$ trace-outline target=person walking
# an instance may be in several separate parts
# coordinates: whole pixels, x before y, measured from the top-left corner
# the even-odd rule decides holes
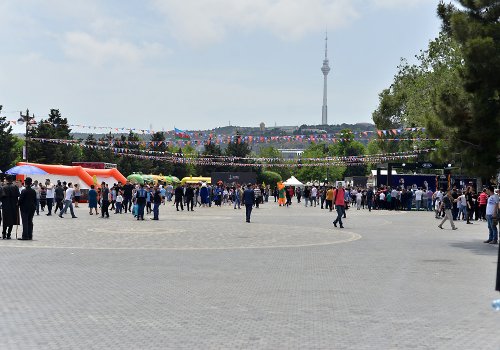
[[[63,186],[59,180],[54,190],[54,196],[56,205],[55,206],[54,214],[56,214],[59,209],[60,214],[61,213],[63,209],[63,202],[65,198],[65,190]]]
[[[19,205],[22,222],[22,237],[17,240],[32,240],[33,232],[33,219],[36,209],[37,200],[36,195],[37,197],[36,191],[31,187],[32,183],[32,179],[28,176],[25,180],[25,189],[21,193],[19,199]]]
[[[342,216],[344,215],[345,199],[345,190],[340,183],[334,191],[333,196],[333,202],[335,206],[337,213],[337,217],[333,222],[334,226],[337,227],[337,223],[339,223],[340,227],[340,228],[344,228],[342,220]]]
[[[443,224],[448,220],[449,220],[452,228],[452,230],[457,230],[457,228],[454,224],[452,214],[453,201],[452,192],[449,188],[447,194],[443,199],[442,204],[441,202],[441,207],[444,208],[445,215],[443,221],[437,226],[441,229],[443,229]]]
[[[72,204],[74,193],[74,189],[72,183],[68,183],[68,187],[65,192],[64,199],[64,207],[61,211],[60,209],[59,217],[63,219],[63,214],[66,214],[68,207],[70,211],[72,218],[77,218],[75,214],[74,213],[73,204]]]
[[[19,195],[19,190],[17,186],[13,184],[14,177],[11,175],[7,175],[7,184],[2,187],[1,186],[0,197],[2,204],[2,210],[3,222],[2,239],[11,239],[11,233],[14,225],[19,225],[18,199]]]
[[[250,223],[252,209],[255,202],[255,193],[252,187],[252,183],[248,183],[246,190],[243,193],[243,203],[245,204],[246,210],[246,223]]]

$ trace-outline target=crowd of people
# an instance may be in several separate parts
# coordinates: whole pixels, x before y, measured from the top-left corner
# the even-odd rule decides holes
[[[178,211],[194,211],[194,207],[231,206],[235,209],[246,208],[246,221],[250,222],[251,209],[270,201],[272,197],[279,206],[290,207],[295,202],[306,207],[317,207],[338,213],[333,225],[343,228],[342,218],[346,218],[346,211],[350,208],[373,210],[429,211],[435,213],[435,218],[444,220],[437,226],[442,229],[445,222],[449,220],[453,229],[457,229],[454,222],[460,220],[470,224],[476,221],[484,221],[488,223],[489,235],[485,243],[498,244],[498,214],[499,206],[498,195],[493,188],[485,188],[477,194],[471,185],[464,189],[432,190],[427,187],[420,188],[416,187],[411,188],[382,186],[378,188],[370,186],[364,187],[340,186],[308,186],[300,187],[251,184],[242,185],[238,184],[227,185],[221,182],[214,184],[201,183],[174,185],[165,183],[149,184],[133,184],[128,181],[124,184],[120,183],[111,184],[105,183],[91,185],[87,195],[89,214],[108,219],[111,212],[115,214],[132,213],[136,220],[144,220],[145,215],[152,214],[151,220],[159,220],[159,207],[171,202]],[[82,196],[80,185],[58,181],[54,184],[48,179],[43,183],[26,178],[24,184],[12,177],[7,177],[0,189],[0,195],[3,217],[2,239],[10,239],[13,226],[21,221],[16,216],[17,208],[21,208],[21,196],[26,189],[33,198],[33,215],[47,211],[46,216],[57,215],[62,218],[69,212],[72,218],[77,218],[73,207],[78,207]],[[32,235],[32,219],[27,224],[27,234],[22,236],[29,240]],[[27,203],[24,196],[23,209]]]

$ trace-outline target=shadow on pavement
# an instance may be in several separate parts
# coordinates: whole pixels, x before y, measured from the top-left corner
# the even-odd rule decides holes
[[[475,254],[482,255],[489,255],[494,256],[498,255],[498,245],[492,245],[484,243],[478,240],[474,240],[476,241],[464,242],[450,243],[450,246],[457,248],[460,248],[468,250]]]

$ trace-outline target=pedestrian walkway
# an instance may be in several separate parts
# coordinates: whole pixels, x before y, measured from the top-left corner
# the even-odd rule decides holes
[[[177,212],[169,205],[161,207],[160,221],[137,222],[129,215],[112,215],[109,220],[89,216],[86,208],[76,209],[77,220],[35,216],[34,242],[0,241],[0,272],[2,276],[2,316],[0,320],[0,349],[382,349],[499,349],[500,342],[496,336],[500,315],[490,308],[491,300],[499,296],[494,292],[497,246],[483,244],[487,230],[484,223],[469,225],[457,223],[458,231],[440,230],[432,213],[348,211],[344,230],[332,227],[333,212],[293,205],[289,209],[269,203],[253,211],[252,224],[245,224],[244,212],[228,208],[195,208],[194,212]]]

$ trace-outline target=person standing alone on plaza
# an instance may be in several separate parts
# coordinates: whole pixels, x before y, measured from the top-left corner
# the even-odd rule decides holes
[[[253,189],[252,188],[252,184],[248,183],[246,190],[243,193],[243,203],[245,204],[246,210],[246,223],[250,223],[251,214],[253,206],[255,202],[255,193]]]
[[[33,219],[36,209],[36,191],[31,187],[32,179],[28,176],[25,180],[25,188],[20,195],[19,200],[19,206],[21,215],[22,223],[22,237],[17,240],[32,240],[33,230]]]
[[[343,187],[339,184],[335,190],[334,189],[333,200],[337,213],[337,217],[333,222],[334,226],[337,227],[337,223],[341,224],[340,225],[340,228],[344,228],[342,221],[342,216],[344,215],[345,207],[345,191]]]
[[[450,189],[448,189],[447,194],[443,199],[442,204],[441,202],[441,207],[444,208],[445,215],[444,218],[438,227],[443,230],[443,225],[448,219],[450,222],[451,226],[453,230],[457,230],[457,229],[454,224],[452,215],[453,201],[452,193]]]

